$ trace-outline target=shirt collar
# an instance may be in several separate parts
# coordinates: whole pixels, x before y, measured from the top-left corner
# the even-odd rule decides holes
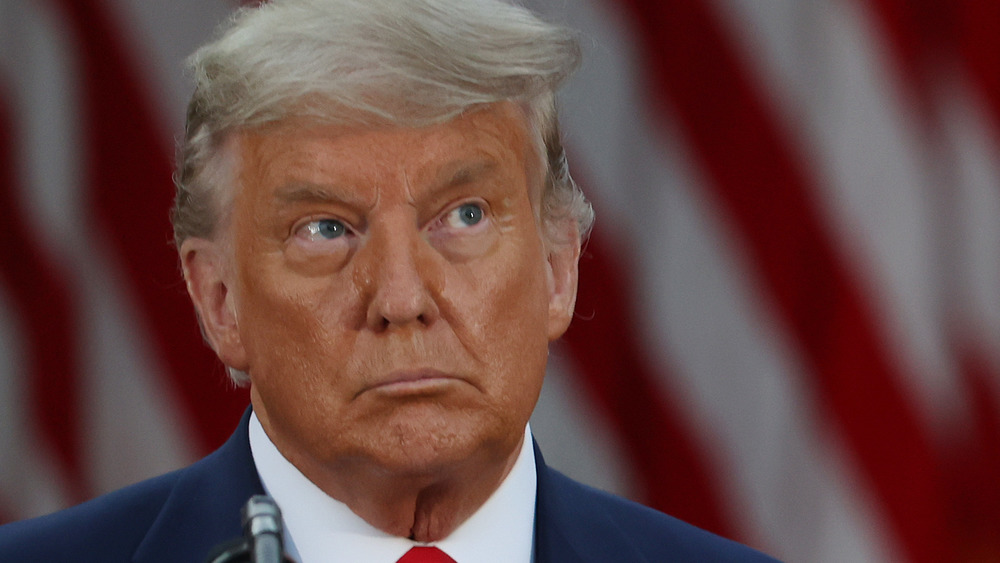
[[[364,561],[374,563],[394,563],[414,545],[423,545],[408,539],[389,535],[375,528],[356,515],[344,504],[328,496],[309,480],[277,450],[264,431],[255,413],[250,415],[249,434],[251,452],[264,488],[280,507],[284,518],[286,550],[298,561],[309,563],[321,561],[334,563]],[[460,563],[476,562],[491,563],[530,563],[532,557],[536,479],[534,456],[530,428],[526,427],[524,440],[517,459],[509,474],[484,504],[449,536],[433,544]]]

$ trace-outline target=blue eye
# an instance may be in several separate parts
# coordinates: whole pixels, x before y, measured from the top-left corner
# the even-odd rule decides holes
[[[468,203],[460,206],[449,212],[445,219],[449,226],[457,228],[473,226],[477,224],[483,219],[484,211],[480,205],[472,203]]]
[[[345,225],[341,221],[333,219],[325,219],[321,220],[313,221],[304,226],[311,238],[321,238],[329,240],[334,239],[346,234],[347,230]]]

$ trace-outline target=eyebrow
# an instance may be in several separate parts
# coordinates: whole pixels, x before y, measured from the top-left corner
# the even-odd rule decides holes
[[[274,198],[283,203],[298,203],[302,202],[309,203],[360,203],[357,197],[352,197],[348,190],[337,189],[333,187],[307,183],[293,183],[279,189],[274,193]]]
[[[446,187],[456,186],[474,181],[480,177],[487,175],[498,167],[498,163],[491,159],[482,159],[469,164],[463,164],[455,170],[451,174],[443,184]]]
[[[280,188],[274,193],[274,199],[283,204],[305,203],[344,204],[351,206],[363,206],[364,202],[350,190],[321,184],[315,184],[307,182],[294,182]],[[491,159],[483,159],[470,162],[463,162],[444,166],[438,180],[436,190],[453,188],[473,182],[489,174],[498,168],[498,163]]]

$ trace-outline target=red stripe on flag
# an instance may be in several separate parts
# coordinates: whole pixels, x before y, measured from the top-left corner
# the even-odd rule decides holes
[[[168,371],[205,451],[218,445],[230,434],[247,402],[246,392],[233,392],[224,378],[223,369],[211,350],[203,342],[180,277],[176,255],[172,247],[168,213],[173,197],[169,152],[164,143],[167,133],[158,129],[153,116],[151,99],[122,43],[124,35],[115,27],[102,2],[91,0],[56,0],[68,18],[76,40],[83,83],[87,198],[89,210],[117,254],[119,265],[131,280],[131,298],[140,305],[146,331],[152,335],[156,351]]]
[[[953,7],[958,13],[956,35],[961,55],[972,78],[988,106],[992,116],[994,131],[994,140],[1000,142],[1000,3],[995,1],[973,0],[956,0]]]
[[[951,487],[950,525],[956,536],[956,561],[1000,561],[1000,486],[1000,403],[997,396],[996,382],[1000,382],[1000,374],[996,373],[982,355],[965,346],[961,358],[961,377],[969,407],[968,424],[948,445],[948,482]]]
[[[870,9],[892,55],[897,69],[909,95],[918,102],[917,115],[924,118],[933,117],[933,94],[932,81],[939,78],[937,66],[944,62],[943,56],[947,55],[951,38],[951,16],[946,5],[937,0],[871,0],[860,2],[863,8]]]
[[[86,498],[88,491],[83,465],[80,424],[78,317],[75,305],[76,299],[64,270],[40,243],[40,238],[33,233],[40,227],[29,225],[18,194],[24,192],[18,185],[16,137],[10,111],[4,99],[0,99],[0,207],[4,215],[0,227],[0,279],[3,283],[25,337],[30,408],[41,437],[60,465],[59,473],[66,481],[71,495],[78,501]]]
[[[802,353],[817,403],[835,424],[867,480],[906,556],[912,561],[941,561],[949,541],[942,534],[943,505],[934,456],[921,420],[904,387],[904,377],[889,363],[874,321],[854,279],[825,230],[821,212],[811,198],[816,188],[791,146],[719,22],[704,2],[687,0],[619,0],[627,8],[640,35],[654,104],[674,116],[695,156],[710,181],[709,189],[738,231],[758,271],[760,282]]]
[[[705,460],[684,419],[664,395],[656,373],[642,351],[637,332],[640,326],[632,314],[625,280],[630,277],[605,246],[600,229],[595,229],[580,263],[580,278],[576,310],[578,314],[564,338],[572,353],[576,375],[591,400],[605,417],[628,453],[646,501],[651,506],[721,535],[734,538],[737,531],[723,507],[711,467]]]
[[[883,33],[910,94],[922,102],[919,114],[922,118],[934,117],[930,98],[935,94],[934,82],[951,77],[945,71],[951,70],[953,65],[963,66],[990,113],[996,137],[1000,137],[1000,3],[976,0],[876,0],[860,4],[871,10]]]
[[[2,502],[0,505],[0,525],[1,525],[15,521],[15,518],[13,518],[15,512],[8,503]]]

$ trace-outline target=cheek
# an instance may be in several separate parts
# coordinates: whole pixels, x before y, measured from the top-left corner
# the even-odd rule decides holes
[[[501,374],[500,385],[534,378],[540,380],[544,371],[548,348],[547,325],[548,292],[545,273],[545,266],[540,249],[526,243],[517,247],[520,251],[508,253],[508,259],[494,261],[491,268],[476,268],[466,269],[461,310],[465,312],[461,325],[475,332],[474,348],[479,351],[480,359],[488,370]]]
[[[280,268],[259,267],[243,272],[238,316],[240,332],[247,350],[251,369],[257,382],[263,383],[267,379],[274,377],[286,378],[291,374],[297,378],[320,377],[328,365],[338,365],[331,361],[344,343],[344,338],[336,338],[329,330],[337,325],[331,305],[336,304],[325,297],[321,288],[312,280],[274,273],[281,272]]]
[[[336,323],[329,318],[337,314],[328,310],[318,292],[302,290],[291,284],[269,288],[257,287],[257,299],[247,301],[248,321],[240,326],[245,336],[253,389],[261,402],[254,407],[267,409],[267,415],[272,424],[285,429],[303,429],[298,440],[320,439],[327,434],[314,429],[326,428],[330,420],[337,420],[352,395],[353,388],[344,384],[343,368],[355,341],[349,331],[335,331]]]

